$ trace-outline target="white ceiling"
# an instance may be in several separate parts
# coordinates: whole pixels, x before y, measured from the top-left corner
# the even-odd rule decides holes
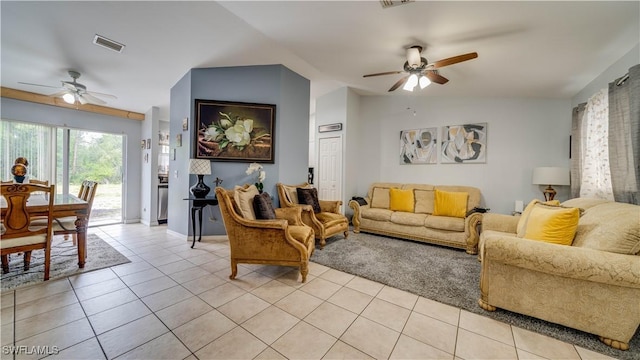
[[[418,96],[469,96],[570,98],[640,42],[640,1],[569,2],[523,1],[420,1],[383,9],[379,1],[291,1],[173,2],[49,1],[39,2],[2,0],[0,4],[1,18],[1,86],[46,94],[56,90],[18,84],[22,82],[59,86],[61,80],[70,80],[66,71],[73,69],[82,72],[81,82],[91,91],[113,94],[119,99],[109,101],[108,106],[144,113],[154,106],[160,107],[162,119],[169,120],[169,89],[192,68],[271,64],[283,64],[311,81],[312,105],[315,97],[346,85],[363,94],[384,94],[402,75],[362,78],[363,74],[400,70],[405,60],[405,48],[415,44],[424,46],[423,54],[430,62],[473,51],[479,53],[479,58],[440,69],[440,73],[451,81],[443,86],[435,84],[413,95]],[[95,33],[127,45],[121,54],[91,44]],[[390,96],[407,96],[408,92],[397,90]]]

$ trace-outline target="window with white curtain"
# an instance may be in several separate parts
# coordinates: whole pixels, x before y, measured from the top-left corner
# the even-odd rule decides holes
[[[609,142],[608,125],[609,120],[608,89],[602,89],[590,98],[587,103],[584,113],[582,124],[582,175],[580,189],[580,196],[613,200],[613,194],[609,161],[608,140]]]
[[[0,165],[1,176],[4,181],[12,180],[11,168],[14,162],[17,157],[25,157],[29,160],[28,173],[29,178],[44,180],[55,182],[52,178],[52,174],[54,161],[51,157],[53,153],[52,148],[54,129],[53,127],[45,125],[4,120],[0,120],[0,146],[1,150]]]

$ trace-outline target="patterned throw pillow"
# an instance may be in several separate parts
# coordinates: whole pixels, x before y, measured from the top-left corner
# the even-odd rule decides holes
[[[276,215],[275,212],[270,195],[266,191],[258,195],[255,195],[253,202],[254,210],[256,218],[260,220],[276,219]]]
[[[321,212],[321,208],[319,202],[316,188],[296,188],[297,192],[298,198],[300,204],[304,204],[311,205],[315,213]]]

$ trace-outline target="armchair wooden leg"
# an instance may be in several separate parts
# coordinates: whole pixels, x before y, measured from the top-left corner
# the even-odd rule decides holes
[[[308,266],[308,262],[302,262],[300,266],[300,272],[302,279],[302,283],[305,283],[306,281],[307,275],[309,271]]]
[[[235,278],[237,274],[237,261],[233,259],[231,259],[231,275],[228,277],[232,280],[235,279]]]
[[[25,251],[24,254],[24,270],[29,270],[31,257],[31,251]]]
[[[324,238],[320,238],[320,249],[323,249],[326,244],[326,239]]]
[[[345,230],[347,231],[344,231],[344,235],[345,239],[347,239],[349,234],[349,230]]]
[[[2,266],[2,270],[5,274],[9,272],[9,256],[7,255],[2,255],[1,258]]]

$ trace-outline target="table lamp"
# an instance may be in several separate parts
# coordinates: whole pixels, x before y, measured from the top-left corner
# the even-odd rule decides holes
[[[199,159],[190,159],[189,166],[189,173],[197,175],[198,181],[190,190],[194,197],[199,198],[205,198],[210,191],[210,187],[206,185],[203,181],[204,175],[211,175],[211,165],[209,160]]]
[[[556,167],[538,167],[533,169],[532,184],[539,185],[547,185],[547,188],[543,192],[546,201],[553,200],[557,192],[552,187],[552,185],[570,185],[570,176],[568,168]]]

